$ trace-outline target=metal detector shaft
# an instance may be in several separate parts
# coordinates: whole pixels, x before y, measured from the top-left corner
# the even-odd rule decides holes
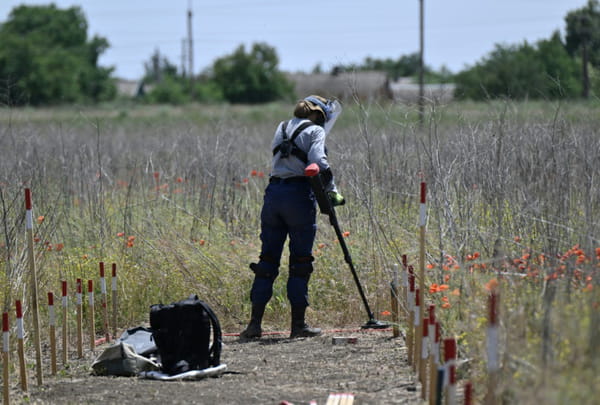
[[[314,174],[310,175],[308,169],[306,172],[313,191],[320,209],[321,213],[328,215],[330,222],[334,229],[344,254],[344,259],[349,266],[360,295],[369,318],[369,323],[366,325],[377,323],[371,310],[355,269],[348,249],[338,223],[334,208],[325,192],[325,189],[320,175],[318,171]]]

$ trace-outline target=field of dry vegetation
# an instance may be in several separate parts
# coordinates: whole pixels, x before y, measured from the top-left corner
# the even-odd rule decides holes
[[[437,304],[445,335],[458,337],[460,358],[459,377],[484,382],[486,365],[485,338],[487,294],[495,285],[501,297],[500,336],[503,396],[508,403],[590,403],[600,390],[600,116],[597,104],[496,102],[483,104],[460,103],[430,108],[424,125],[419,127],[413,107],[349,103],[328,139],[329,156],[340,190],[348,202],[337,213],[370,304],[381,319],[389,308],[389,284],[394,263],[400,263],[402,253],[416,267],[418,254],[419,181],[428,182],[427,267],[427,301]],[[33,193],[39,289],[59,293],[60,280],[97,279],[99,261],[118,264],[121,328],[146,323],[150,304],[175,301],[195,292],[214,307],[226,331],[241,331],[249,313],[249,289],[253,276],[247,265],[259,255],[259,214],[270,163],[270,143],[276,123],[288,117],[293,106],[274,104],[260,107],[224,106],[73,108],[42,110],[0,109],[0,294],[5,310],[28,295],[23,190],[27,186]],[[323,327],[358,325],[365,321],[362,304],[327,218],[321,215],[315,248],[316,271],[311,283],[309,321]],[[282,272],[264,322],[267,330],[287,329],[289,311]]]

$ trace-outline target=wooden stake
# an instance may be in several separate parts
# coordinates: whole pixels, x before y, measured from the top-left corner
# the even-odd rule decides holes
[[[430,375],[429,404],[431,405],[435,405],[437,401],[437,378],[439,363],[439,347],[440,327],[439,323],[435,319],[435,306],[431,304],[430,309],[429,323],[430,349],[429,365]],[[434,323],[432,324],[432,319]]]
[[[63,280],[61,283],[62,295],[62,305],[63,309],[62,316],[62,360],[63,366],[67,366],[68,344],[68,326],[67,317],[68,309],[67,286],[67,281]]]
[[[499,298],[498,293],[492,291],[488,297],[488,307],[489,311],[487,332],[486,335],[487,357],[488,381],[487,393],[485,400],[485,405],[496,405],[498,402],[497,391],[499,368],[498,341],[498,304]]]
[[[10,404],[10,395],[9,397],[10,390],[9,371],[10,367],[9,348],[9,322],[8,313],[4,312],[2,316],[3,343],[3,404]]]
[[[421,181],[420,188],[420,219],[419,264],[419,302],[424,308],[425,302],[424,298],[425,286],[425,232],[427,216],[426,215],[426,183]],[[422,334],[417,332],[418,339],[417,344],[420,351],[422,344]],[[419,318],[419,325],[417,326],[423,325],[424,311],[420,311]]]
[[[36,374],[38,387],[43,384],[43,377],[41,351],[41,347],[39,321],[38,296],[37,283],[37,274],[35,262],[35,255],[33,241],[33,217],[31,191],[27,188],[25,192],[26,218],[26,226],[28,245],[28,253],[30,276],[31,300],[31,308],[33,323],[34,342],[36,359]]]
[[[408,359],[408,364],[413,366],[414,360],[413,354],[414,350],[414,321],[415,317],[414,314],[415,292],[415,278],[411,267],[409,267],[409,285],[407,301],[408,315],[407,343]]]
[[[24,329],[23,320],[22,305],[20,300],[16,300],[15,307],[16,305],[16,314],[18,349],[20,380],[21,389],[26,392],[28,389],[28,385],[27,372],[24,351]]]
[[[56,322],[55,319],[54,298],[52,292],[48,292],[48,300],[49,322],[50,341],[51,361],[51,374],[56,376],[57,372],[56,337],[56,331],[55,326]]]
[[[445,397],[445,405],[454,405],[456,400],[455,372],[457,353],[456,338],[447,338],[443,340],[444,346],[444,355],[445,367],[444,375]]]
[[[408,294],[409,290],[408,273],[407,259],[407,255],[402,255],[402,263],[403,267],[402,276],[402,283],[401,290],[399,294],[400,300],[400,307],[402,310],[403,319],[406,324],[408,324],[409,313],[408,306]]]
[[[93,284],[93,280],[88,280],[88,288],[89,310],[89,322],[90,344],[90,350],[93,352],[95,349],[95,324],[94,299]]]
[[[100,273],[101,293],[102,301],[101,303],[103,315],[103,330],[107,343],[111,342],[110,341],[109,324],[107,302],[107,292],[105,275],[104,264],[103,262],[100,262]]]
[[[399,326],[398,303],[398,265],[394,263],[393,268],[393,280],[391,284],[391,298],[392,320],[392,327],[393,337],[395,338],[399,336]]]
[[[77,322],[77,352],[78,358],[83,358],[83,343],[82,320],[82,281],[79,277],[76,282],[76,300]]]
[[[421,399],[426,400],[427,398],[428,381],[427,368],[427,361],[429,354],[429,322],[428,318],[423,318],[422,333],[422,342],[421,355],[419,369],[419,378],[421,382]]]
[[[473,403],[473,391],[472,384],[470,381],[466,381],[464,385],[464,405],[472,405]]]
[[[117,337],[117,316],[118,306],[117,283],[117,268],[116,263],[112,263],[112,294],[111,296],[112,300],[112,307],[113,311],[112,318],[112,322],[113,336]]]
[[[422,344],[422,329],[420,305],[420,289],[416,289],[415,292],[414,322],[414,334],[415,338],[414,353],[414,358],[413,371],[418,373],[421,356]]]

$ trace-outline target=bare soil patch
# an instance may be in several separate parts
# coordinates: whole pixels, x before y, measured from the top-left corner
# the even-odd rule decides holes
[[[404,404],[419,403],[414,376],[406,361],[406,349],[402,338],[394,339],[389,331],[368,331],[353,330],[341,332],[327,332],[316,338],[287,339],[287,335],[269,335],[257,340],[245,342],[234,336],[224,336],[222,363],[227,364],[227,372],[219,377],[193,381],[173,381],[169,382],[141,379],[134,377],[101,377],[90,375],[90,366],[94,357],[91,352],[83,359],[71,362],[70,367],[55,377],[46,376],[43,387],[36,386],[35,378],[30,378],[30,389],[28,395],[21,393],[13,376],[13,402],[22,401],[38,404],[279,404],[284,400],[294,404],[307,404],[312,400],[324,405],[330,393],[350,392],[355,395],[355,404]],[[333,336],[357,337],[356,343],[332,344]],[[95,354],[100,353],[104,347],[99,347]]]

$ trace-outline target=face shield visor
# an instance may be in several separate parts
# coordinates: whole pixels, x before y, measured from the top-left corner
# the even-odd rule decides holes
[[[328,135],[342,111],[342,106],[340,102],[336,100],[327,102],[330,108],[329,118],[325,120],[324,129],[327,135]]]

